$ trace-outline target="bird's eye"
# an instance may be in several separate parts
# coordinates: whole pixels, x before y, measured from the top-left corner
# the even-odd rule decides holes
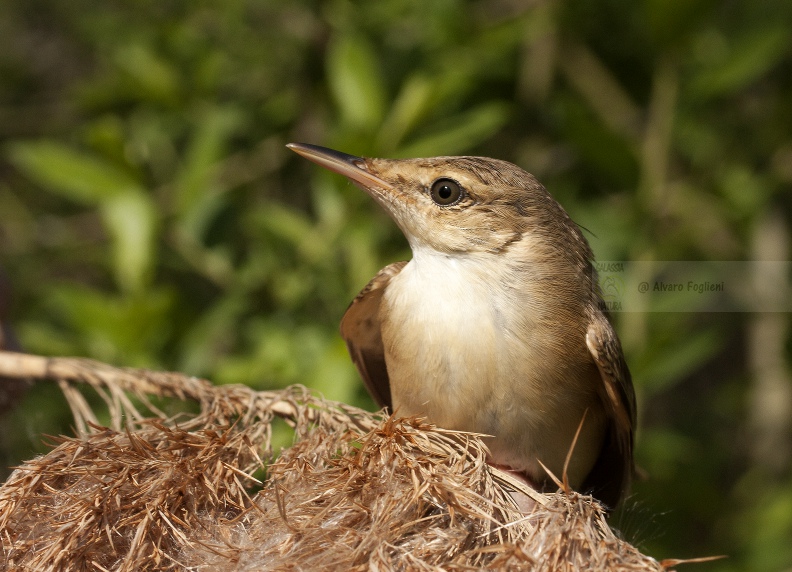
[[[460,200],[463,194],[462,189],[458,183],[448,178],[442,178],[435,181],[432,185],[430,192],[430,196],[435,203],[441,206],[446,206],[454,204]]]

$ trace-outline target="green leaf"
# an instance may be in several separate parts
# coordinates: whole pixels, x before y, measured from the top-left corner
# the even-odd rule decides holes
[[[142,45],[131,45],[118,50],[115,59],[118,66],[132,80],[142,96],[148,99],[168,104],[172,104],[179,100],[180,86],[180,79],[176,69],[171,63],[155,54],[149,47]]]
[[[77,151],[61,142],[45,141],[18,143],[10,147],[10,159],[17,168],[39,184],[72,200],[86,204],[96,204],[106,199],[140,187],[139,183],[128,173],[109,162],[93,155]]]
[[[83,285],[62,283],[53,285],[43,294],[48,311],[69,326],[65,331],[61,331],[61,336],[71,336],[75,343],[74,351],[100,360],[128,365],[150,366],[161,363],[159,357],[170,334],[171,323],[168,318],[176,299],[172,290],[165,287],[153,287],[138,295],[112,295]]]
[[[465,113],[457,115],[450,120],[440,129],[399,150],[395,155],[401,157],[421,157],[443,155],[454,155],[464,153],[493,135],[505,124],[508,118],[510,106],[502,102],[492,102],[483,104]]]
[[[634,185],[638,178],[639,170],[634,150],[629,141],[613,131],[599,119],[583,101],[573,96],[560,96],[556,98],[554,111],[567,141],[572,144],[585,161],[617,184],[625,186]]]
[[[422,74],[416,74],[406,80],[392,106],[390,111],[381,128],[378,137],[380,150],[390,151],[398,146],[405,135],[409,134],[429,110],[436,90],[435,83]]]
[[[192,375],[208,375],[215,363],[230,346],[237,340],[237,329],[244,313],[250,311],[250,303],[248,297],[238,290],[232,292],[209,307],[205,307],[186,334],[180,341],[180,352],[179,369]]]
[[[655,393],[666,389],[674,385],[714,355],[722,347],[723,337],[719,331],[710,329],[696,332],[689,332],[683,339],[670,344],[654,347],[641,359],[634,361],[632,369],[634,378],[640,380],[641,388],[650,393]]]
[[[651,36],[658,45],[670,45],[689,36],[691,30],[695,30],[711,12],[716,2],[712,0],[646,0],[643,7],[646,15],[646,20]]]
[[[313,231],[313,222],[302,212],[290,206],[271,201],[266,203],[264,207],[251,214],[250,219],[251,224],[269,231],[278,237],[295,246],[299,246]]]
[[[763,28],[752,31],[734,42],[726,57],[715,66],[695,77],[691,85],[691,92],[700,97],[711,97],[735,92],[747,86],[762,76],[788,53],[790,33],[787,27],[779,26],[774,28]]]
[[[333,39],[328,52],[327,61],[327,73],[329,86],[337,107],[339,108],[343,122],[354,128],[372,129],[381,122],[384,114],[386,97],[381,69],[374,50],[363,38],[348,34]]]
[[[184,213],[193,210],[203,212],[206,207],[200,203],[207,200],[207,196],[211,194],[219,161],[223,158],[227,141],[234,131],[243,122],[240,114],[233,108],[212,108],[201,114],[187,151],[184,163],[176,178],[177,212]]]
[[[128,292],[139,292],[149,283],[155,263],[155,237],[158,224],[157,210],[149,196],[142,192],[128,191],[103,202],[101,206],[101,213],[106,227],[113,239],[113,266],[117,282],[121,289]]]
[[[346,403],[352,403],[355,397],[360,379],[350,359],[346,345],[341,338],[333,335],[322,340],[324,346],[321,353],[312,365],[311,371],[307,372],[308,385],[326,398]]]
[[[771,196],[772,185],[759,174],[754,172],[748,167],[735,161],[723,167],[718,183],[724,196],[731,207],[729,212],[741,216],[749,216],[753,213],[759,212],[763,204]]]

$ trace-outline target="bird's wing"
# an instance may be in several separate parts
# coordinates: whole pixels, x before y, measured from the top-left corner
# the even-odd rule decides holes
[[[391,279],[400,272],[407,262],[403,261],[391,264],[382,269],[364,288],[351,303],[341,321],[340,329],[341,335],[346,342],[351,357],[369,392],[379,406],[392,409],[392,403],[381,332],[381,325],[379,317],[379,309],[383,294]]]
[[[637,416],[634,390],[629,370],[625,361],[620,343],[616,334],[606,315],[597,310],[594,315],[587,332],[586,343],[600,374],[601,382],[598,389],[609,419],[606,439],[599,457],[594,467],[588,476],[584,485],[592,491],[594,496],[613,509],[627,492],[634,471],[633,456],[634,430]]]

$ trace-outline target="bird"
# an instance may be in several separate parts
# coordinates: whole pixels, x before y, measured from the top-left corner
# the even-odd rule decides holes
[[[519,475],[536,489],[549,491],[562,476],[573,489],[593,496],[611,510],[626,496],[634,470],[633,454],[636,406],[631,374],[599,288],[593,253],[580,228],[534,176],[508,161],[475,156],[448,156],[407,159],[364,158],[307,143],[291,143],[286,146],[308,160],[344,176],[374,199],[400,228],[410,246],[413,258],[385,266],[353,300],[341,320],[340,330],[356,368],[376,403],[404,417],[418,416],[441,428],[482,434],[489,451],[489,464]]]

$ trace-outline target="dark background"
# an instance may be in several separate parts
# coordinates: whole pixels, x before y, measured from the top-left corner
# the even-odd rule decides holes
[[[437,0],[225,1],[4,0],[0,22],[0,259],[14,293],[10,321],[26,350],[47,355],[80,355],[121,365],[180,370],[222,383],[246,383],[262,389],[302,382],[331,398],[371,408],[336,330],[350,298],[386,263],[410,256],[400,232],[361,191],[284,149],[289,141],[312,142],[367,156],[485,155],[511,160],[535,174],[583,227],[600,260],[645,261],[788,260],[792,173],[792,4],[784,0],[492,1]],[[641,311],[617,312],[615,318],[640,399],[637,460],[649,475],[613,522],[627,538],[658,559],[728,554],[728,559],[689,568],[695,570],[778,570],[792,566],[792,394],[789,313],[678,311],[652,299]],[[13,465],[44,450],[40,434],[69,432],[70,415],[55,386],[40,384],[2,420],[3,465]],[[758,277],[770,297],[789,300],[789,271]],[[775,308],[755,299],[754,310]]]

